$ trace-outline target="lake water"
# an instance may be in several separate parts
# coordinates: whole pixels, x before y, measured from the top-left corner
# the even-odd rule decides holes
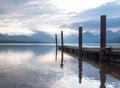
[[[19,45],[0,45],[0,88],[120,88],[120,70],[116,70],[120,68],[114,67],[118,65],[118,64],[107,65],[105,64],[98,63],[82,58],[83,60],[84,61],[78,60],[78,58],[70,56],[70,55],[64,53],[64,55],[65,56],[61,57],[61,51],[58,50],[57,53],[54,45],[43,45],[45,44],[39,45],[34,45],[30,44],[26,45],[21,45],[17,44]]]

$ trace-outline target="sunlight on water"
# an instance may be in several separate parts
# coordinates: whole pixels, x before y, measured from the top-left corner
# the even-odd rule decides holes
[[[27,62],[25,61],[29,61],[27,60],[34,57],[34,53],[30,51],[14,51],[8,50],[7,52],[5,51],[0,52],[0,57],[1,63],[6,63],[7,66],[9,64],[14,65],[21,64]]]
[[[120,88],[120,82],[119,78],[117,78],[109,74],[104,74],[104,69],[100,69],[89,63],[91,61],[84,60],[81,64],[78,60],[78,59],[69,55],[64,53],[63,57],[61,57],[62,53],[58,49],[57,53],[54,45],[0,45],[0,88],[100,88],[101,80],[100,79],[101,75],[102,77],[106,76],[106,81],[105,85],[104,83],[101,85],[105,86],[104,85],[108,88]],[[106,87],[103,87],[101,87],[101,88],[105,88]]]

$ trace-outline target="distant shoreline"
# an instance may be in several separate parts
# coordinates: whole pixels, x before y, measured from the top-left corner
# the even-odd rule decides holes
[[[53,43],[0,43],[0,45],[56,45]]]

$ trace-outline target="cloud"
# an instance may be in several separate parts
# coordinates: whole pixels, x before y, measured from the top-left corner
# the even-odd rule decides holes
[[[108,2],[115,1],[113,0],[90,0],[92,1],[86,0],[50,0],[54,2],[52,3],[57,7],[64,10],[62,11],[66,13],[75,12],[82,12],[88,9],[97,7]]]
[[[56,11],[58,10],[54,9],[54,7],[48,3],[48,0],[35,0],[37,1],[31,0],[1,0],[0,3],[2,10],[1,8],[0,12],[4,12],[5,15],[13,15],[13,14],[19,17],[19,16],[23,17],[23,16],[27,17],[31,17],[36,15],[51,14],[58,12]]]
[[[75,3],[80,2],[79,0],[75,0],[74,6],[77,5],[75,8],[71,10],[70,9],[73,1],[71,0],[71,1],[70,5],[64,3],[68,3],[68,1],[62,0],[57,0],[61,2],[61,7],[63,2],[66,7],[63,8],[56,5],[60,4],[59,3],[55,0],[0,0],[0,33],[15,34],[31,34],[35,32],[33,31],[43,31],[47,32],[51,34],[60,33],[61,30],[65,30],[65,32],[67,35],[73,32],[76,32],[76,30],[72,30],[77,24],[81,24],[85,25],[86,29],[85,27],[86,31],[88,28],[93,29],[94,29],[98,28],[99,24],[99,16],[102,14],[104,14],[108,15],[108,18],[119,18],[119,16],[120,12],[118,11],[120,8],[120,3],[116,0],[114,1],[116,2],[110,2],[115,0],[108,0],[104,1],[104,0],[95,1],[96,4],[92,5],[92,7],[90,7],[91,4],[87,2],[85,3],[86,0],[81,2],[83,3],[82,8],[84,8],[84,3],[86,8],[81,10],[81,7],[80,5]],[[87,7],[86,9],[87,4],[89,4],[89,8]],[[67,7],[69,7],[68,10],[67,12]],[[77,11],[75,9],[78,7]],[[96,26],[92,25],[95,24],[96,24]],[[94,9],[90,9],[93,8],[94,6]],[[82,11],[84,12],[81,13],[81,11]],[[79,12],[80,10],[80,13],[77,13]],[[117,22],[116,26],[118,24]],[[100,7],[95,7],[98,6]],[[95,23],[97,23],[98,21],[98,24]],[[107,3],[108,2],[110,3]],[[84,11],[85,10],[87,11]]]
[[[72,18],[80,19],[83,20],[81,19],[86,20],[95,19],[99,19],[100,15],[106,15],[111,18],[116,17],[120,17],[119,15],[120,13],[119,9],[120,11],[120,5],[119,0],[117,1],[107,3],[95,8],[86,10],[86,11],[81,12],[83,13],[79,13]]]
[[[120,11],[119,12],[120,8],[120,3],[117,1],[113,2],[110,2],[95,8],[94,9],[90,9],[85,11],[81,13],[79,13],[71,17],[73,19],[75,19],[75,21],[68,25],[64,24],[60,26],[63,28],[65,27],[70,28],[74,30],[78,30],[78,28],[81,24],[83,27],[85,32],[86,31],[91,32],[97,34],[95,33],[99,33],[100,25],[100,16],[102,15],[106,15],[107,17],[107,30],[112,30],[113,32],[120,31],[120,24],[119,26],[120,20],[120,15],[119,17]]]
[[[28,33],[32,33],[31,30],[31,29],[36,28],[35,26],[33,27],[34,24],[39,25],[44,23],[44,24],[50,20],[50,19],[54,17],[51,15],[55,15],[59,13],[59,11],[53,6],[47,1],[49,0],[0,0],[0,18],[1,20],[0,25],[0,29],[2,33],[12,33],[13,31],[13,35],[15,33],[17,33],[17,34],[21,33],[25,33],[24,34]],[[18,32],[17,28],[18,30],[19,28],[19,32],[19,33],[18,33]],[[28,32],[25,30],[29,30]],[[33,26],[32,27],[32,28],[29,27]],[[38,30],[37,28],[36,30]],[[15,29],[12,29],[13,28]]]
[[[70,29],[78,30],[78,28],[81,24],[83,27],[85,32],[86,31],[95,33],[99,33],[100,27],[100,20],[86,20],[88,21],[76,22],[75,22],[69,25],[62,25],[65,27],[72,28]],[[107,30],[112,30],[113,32],[120,31],[120,24],[119,26],[120,21],[120,17],[118,18],[107,18],[107,24],[106,22],[107,26]]]

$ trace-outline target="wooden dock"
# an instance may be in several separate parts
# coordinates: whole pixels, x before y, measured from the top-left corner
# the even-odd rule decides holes
[[[95,59],[100,59],[98,60],[102,62],[111,61],[120,62],[120,47],[106,47],[106,15],[102,15],[100,18],[100,46],[98,47],[83,47],[82,44],[83,44],[82,39],[82,32],[83,28],[81,25],[79,28],[78,35],[79,33],[78,42],[79,40],[78,44],[78,48],[77,46],[74,46],[64,45],[64,42],[63,31],[61,31],[61,45],[58,45],[57,45],[57,42],[57,38],[56,40],[56,50],[57,48],[57,46],[58,46],[59,49],[61,49],[61,51],[66,52],[73,55],[80,55],[85,57],[89,57]]]
[[[110,61],[108,62],[100,62],[100,57],[101,53],[100,55],[101,49],[99,48],[83,47],[82,49],[82,53],[80,56],[79,52],[79,48],[76,46],[63,45],[65,46],[61,47],[61,45],[58,45],[58,49],[61,50],[61,65],[62,69],[64,64],[63,63],[64,59],[63,61],[64,57],[63,59],[63,53],[66,53],[74,57],[78,58],[78,60],[79,66],[78,64],[79,70],[79,81],[81,84],[82,74],[82,61],[84,61],[88,63],[89,63],[95,67],[99,69],[100,73],[101,83],[101,85],[103,85],[102,83],[105,82],[106,78],[107,73],[108,74],[118,79],[120,79],[120,47],[110,48],[105,49],[107,50],[106,52],[107,56],[106,60],[107,59]],[[113,62],[117,62],[118,63],[113,63]]]
[[[116,53],[120,54],[120,47],[112,47],[104,48],[100,49],[99,47],[82,47],[82,51],[84,52],[88,52],[99,53],[102,49],[107,51],[105,52],[108,54],[114,54],[112,53],[116,54],[114,53],[118,54]],[[68,52],[72,52],[73,54],[77,54],[79,47],[75,46],[65,45],[63,47],[64,51]],[[61,49],[61,45],[58,45],[58,48]]]
[[[79,27],[79,33],[78,31],[79,37],[78,36],[79,43],[78,41],[78,46],[76,46],[64,45],[64,42],[63,31],[61,31],[61,45],[57,45],[57,41],[56,44],[56,52],[58,48],[60,51],[61,49],[61,63],[60,65],[62,69],[63,67],[63,63],[64,59],[63,58],[64,54],[62,53],[66,53],[72,56],[74,56],[78,58],[79,68],[79,76],[78,74],[79,79],[79,83],[81,83],[82,75],[82,61],[85,61],[93,65],[98,68],[99,68],[100,72],[100,82],[101,80],[100,88],[105,88],[106,74],[112,75],[113,76],[117,78],[118,79],[120,79],[120,49],[119,45],[118,47],[106,47],[106,16],[104,15],[101,16],[100,29],[100,46],[96,47],[86,47],[82,46],[83,42],[82,44],[82,26]],[[113,63],[114,62],[116,63]]]
[[[100,54],[101,50],[99,47],[83,47],[82,49],[82,53],[83,57],[87,57],[95,59],[99,59],[100,58]],[[108,60],[115,61],[116,62],[120,62],[120,47],[111,47],[103,49],[103,51],[104,49]],[[65,45],[63,47],[63,52],[69,53],[70,54],[76,56],[79,54],[79,47],[75,46]],[[60,49],[62,49],[61,45],[58,45],[58,49],[62,50]]]

